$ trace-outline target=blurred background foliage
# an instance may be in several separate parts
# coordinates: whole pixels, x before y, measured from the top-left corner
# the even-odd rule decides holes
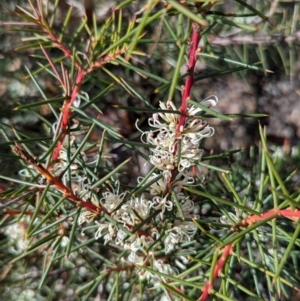
[[[299,166],[300,106],[300,63],[299,50],[300,28],[300,1],[236,1],[230,0],[215,6],[206,18],[213,20],[210,34],[200,42],[205,51],[201,55],[196,67],[196,81],[193,91],[194,100],[199,100],[211,95],[219,96],[218,112],[226,114],[265,113],[266,117],[260,119],[260,123],[267,126],[267,136],[274,157],[278,157],[276,164],[284,179],[293,179],[288,189],[296,193],[299,188],[299,176],[296,172],[291,174]],[[156,108],[160,100],[166,101],[178,55],[177,40],[177,17],[175,13],[164,24],[164,13],[158,21],[148,24],[136,48],[145,55],[135,55],[130,69],[111,64],[107,66],[108,72],[95,72],[81,88],[92,99],[101,93],[112,80],[111,73],[115,76],[114,87],[94,104],[102,111],[101,121],[116,127],[126,139],[140,141],[133,121],[140,119],[142,128],[147,126],[147,119],[150,115],[141,111],[134,112],[114,109],[115,104],[139,108],[144,108],[147,101]],[[20,106],[43,100],[37,87],[28,75],[27,69],[34,73],[44,62],[40,52],[29,48],[15,51],[30,42],[31,31],[22,31],[18,26],[10,27],[1,25],[0,30],[0,122],[10,126],[1,128],[7,136],[14,136],[13,129],[39,137],[47,132],[43,120],[56,121],[47,105],[27,110],[14,110]],[[71,261],[57,261],[57,266],[53,266],[43,287],[38,294],[38,281],[43,273],[38,265],[46,266],[42,252],[26,257],[26,261],[17,261],[12,265],[3,266],[0,279],[14,288],[9,293],[0,290],[0,294],[6,294],[6,300],[75,300],[74,291],[81,285],[97,275],[96,269],[103,264],[102,258],[94,257],[95,262],[89,262],[91,253],[108,254],[108,250],[96,241],[91,249],[83,251],[75,266]],[[253,185],[251,189],[255,190],[255,176],[259,174],[255,169],[260,163],[258,159],[259,147],[258,120],[246,117],[229,121],[213,118],[209,121],[215,128],[215,137],[204,142],[205,156],[242,148],[244,152],[221,161],[215,157],[210,164],[228,166],[233,172],[236,186],[243,192],[250,176]],[[109,30],[104,26],[112,14],[112,9],[124,1],[103,1],[99,0],[71,1],[60,0],[58,17],[53,21],[53,29],[59,33],[71,2],[75,7],[64,38],[71,45],[76,43],[78,51],[86,46],[84,36],[68,40],[68,36],[72,37],[83,15],[87,14],[89,26],[93,26],[92,14],[96,14],[96,26]],[[132,154],[134,158],[122,183],[133,183],[139,174],[146,173],[143,160],[126,148],[115,143],[107,151],[111,166],[117,166]],[[4,256],[15,257],[24,246],[18,245],[25,231],[15,218],[9,231],[16,233],[15,241],[8,239],[5,232],[1,234],[1,243],[6,247],[1,249],[2,261]],[[15,177],[21,165],[10,152],[10,148],[3,139],[0,148],[1,175]],[[133,18],[138,19],[147,1],[130,1],[131,5],[126,6],[122,16],[112,16],[115,23],[122,17],[122,35]],[[61,94],[58,82],[45,70],[34,74],[48,99]],[[13,13],[18,5],[25,8],[29,8],[28,1],[3,0],[0,4],[1,22],[20,21]],[[223,190],[221,179],[209,189],[213,192]],[[49,48],[49,53],[53,59],[61,57],[61,51]],[[267,21],[253,13],[245,3],[268,17]],[[115,279],[109,276],[101,286],[112,287]],[[217,173],[208,173],[206,182],[218,178]],[[100,112],[90,107],[87,112],[95,118]],[[174,96],[174,100],[178,105],[181,99],[179,89]],[[96,131],[91,138],[95,141],[99,141],[101,133]],[[203,205],[203,213],[213,210],[208,203]],[[245,68],[245,63],[261,69]],[[247,275],[242,275],[242,267],[237,272],[248,280]],[[163,9],[164,4],[162,0],[157,10]],[[188,6],[193,7],[193,1],[186,1]],[[179,87],[185,82],[182,75]],[[49,5],[49,16],[54,5]],[[231,26],[238,21],[241,26]],[[181,75],[186,71],[183,65]],[[11,273],[12,266],[17,273]]]

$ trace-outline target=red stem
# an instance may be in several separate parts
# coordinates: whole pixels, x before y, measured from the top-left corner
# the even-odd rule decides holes
[[[75,101],[80,91],[81,86],[85,77],[86,73],[82,68],[79,68],[75,81],[75,82],[70,98],[65,101],[62,111],[62,117],[60,125],[60,128],[62,132],[62,134],[59,141],[56,146],[53,153],[53,157],[52,157],[54,161],[57,161],[58,159],[63,142],[67,133],[68,126],[71,113],[70,107]]]
[[[193,22],[192,27],[193,27],[191,39],[191,44],[189,52],[188,73],[189,74],[186,79],[182,94],[182,100],[180,109],[181,115],[177,125],[176,131],[179,135],[179,137],[185,123],[186,117],[187,106],[187,102],[190,98],[191,90],[193,86],[194,82],[194,71],[197,59],[197,52],[199,52],[198,45],[200,41],[201,37],[200,33],[199,32],[199,25]]]
[[[236,226],[240,226],[245,227],[250,225],[256,222],[265,220],[273,216],[275,218],[280,217],[284,217],[292,219],[294,219],[297,221],[299,221],[300,217],[300,211],[296,209],[294,210],[293,210],[289,208],[285,209],[273,209],[265,213],[263,213],[260,215],[254,215],[246,217],[245,219],[241,221],[242,222]]]
[[[223,249],[223,252],[221,256],[217,262],[214,268],[213,277],[212,275],[212,280],[207,281],[203,289],[202,290],[202,294],[198,300],[201,301],[206,301],[211,292],[211,288],[213,287],[213,284],[217,277],[219,277],[228,258],[232,252],[233,247],[233,243],[232,243],[228,245]]]
[[[256,222],[260,221],[265,220],[272,217],[276,218],[279,217],[284,217],[292,219],[299,221],[300,217],[300,211],[296,209],[294,210],[289,208],[285,209],[273,209],[267,212],[260,215],[254,215],[247,217],[238,224],[241,226],[246,227]],[[231,253],[233,248],[233,244],[228,244],[224,249],[222,255],[219,259],[214,269],[213,274],[212,281],[207,281],[202,291],[202,296],[197,300],[202,301],[208,300],[207,299],[210,294],[215,278],[219,277],[226,262]]]
[[[192,24],[192,33],[190,41],[191,45],[190,44],[189,57],[188,68],[187,73],[188,71],[188,76],[186,77],[185,84],[183,88],[182,95],[181,107],[180,108],[181,116],[177,125],[176,131],[179,137],[185,123],[186,117],[187,106],[187,102],[190,98],[191,92],[194,82],[194,71],[197,60],[197,54],[202,50],[198,47],[201,37],[200,30],[202,26],[194,22]],[[212,6],[216,3],[212,2],[204,9],[200,12],[204,15],[212,8]],[[200,10],[203,4],[200,3],[199,8]]]
[[[74,103],[80,91],[81,87],[86,75],[101,67],[118,56],[125,52],[125,48],[117,51],[112,54],[108,54],[102,58],[98,57],[98,60],[93,63],[87,70],[83,70],[85,69],[79,65],[75,64],[78,68],[78,70],[72,92],[70,97],[65,102],[62,111],[62,117],[60,125],[59,125],[62,132],[60,139],[55,148],[53,154],[52,159],[57,162],[60,152],[62,146],[67,133],[68,126],[71,114],[70,106]]]
[[[182,113],[178,121],[176,128],[177,139],[179,140],[186,121],[187,114],[187,103],[190,98],[191,92],[194,82],[194,73],[195,67],[197,60],[197,54],[202,50],[198,47],[201,37],[200,30],[201,28],[199,24],[192,22],[192,34],[190,39],[189,60],[187,68],[188,75],[186,78],[185,83],[183,87],[182,93],[181,106],[179,110]],[[165,193],[165,194],[169,193],[173,182],[178,172],[176,168],[172,170],[172,175],[169,180]],[[211,2],[206,8],[202,10],[201,14],[206,14],[211,8],[215,3]],[[175,156],[179,149],[176,144],[173,153]],[[200,3],[199,8],[200,10],[203,4]]]
[[[28,163],[32,164],[39,173],[46,178],[46,180],[54,186],[60,191],[62,192],[65,198],[67,198],[73,202],[74,202],[79,206],[83,207],[90,211],[94,212],[98,214],[102,211],[107,212],[105,209],[90,202],[86,202],[81,200],[72,190],[72,189],[64,184],[59,177],[53,176],[47,169],[28,153],[21,148],[21,146],[16,143],[15,144],[14,148],[13,146],[13,151],[17,154],[24,160]]]

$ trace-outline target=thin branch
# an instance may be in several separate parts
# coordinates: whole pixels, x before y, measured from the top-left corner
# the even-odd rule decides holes
[[[37,162],[35,158],[34,158],[29,154],[25,151],[23,150],[19,144],[15,143],[15,146],[13,147],[13,151],[21,157],[22,159],[28,163],[32,164],[40,174],[41,175],[46,178],[46,180],[54,186],[60,191],[63,193],[64,197],[74,202],[79,206],[83,207],[88,210],[94,212],[98,214],[102,211],[106,212],[107,211],[103,208],[99,207],[90,202],[86,202],[81,200],[78,196],[73,193],[72,189],[63,184],[63,183],[59,177],[56,177],[51,174],[47,169],[43,167],[41,163]]]
[[[207,299],[210,294],[215,280],[220,276],[224,266],[226,263],[228,258],[231,254],[233,249],[233,243],[230,244],[224,247],[223,251],[221,256],[217,262],[214,268],[212,279],[207,281],[203,289],[202,290],[202,294],[198,300],[200,301],[204,301],[207,300]]]
[[[238,225],[245,227],[250,225],[256,222],[266,220],[273,216],[275,218],[279,217],[283,217],[298,221],[300,220],[300,211],[296,209],[292,211],[291,207],[286,209],[273,209],[265,213],[263,213],[259,215],[255,215],[249,216],[242,220]]]

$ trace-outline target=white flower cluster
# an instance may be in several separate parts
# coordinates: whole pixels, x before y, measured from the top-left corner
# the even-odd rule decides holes
[[[183,221],[178,212],[175,215],[175,220],[173,224],[166,228],[164,224],[164,215],[165,211],[172,211],[174,206],[169,193],[165,196],[157,196],[157,187],[158,183],[155,183],[150,186],[150,194],[147,199],[144,193],[139,197],[133,197],[123,203],[124,193],[120,195],[116,192],[106,192],[102,194],[103,198],[100,201],[101,204],[116,222],[116,225],[106,221],[98,223],[99,227],[95,235],[97,239],[103,236],[105,243],[111,242],[131,251],[127,261],[141,263],[144,259],[147,252],[153,244],[158,241],[163,242],[165,253],[170,253],[178,244],[190,241],[197,229],[195,224],[191,221]],[[185,218],[197,218],[198,216],[193,214],[194,209],[194,205],[192,201],[188,199],[182,199],[183,195],[178,188],[178,195],[182,202],[182,211]],[[160,212],[153,220],[157,226],[149,227],[149,223],[139,229],[133,234],[129,235],[130,232],[137,227],[147,219],[154,210]],[[91,222],[89,212],[85,211],[80,217],[79,223],[87,222]],[[154,174],[150,177],[149,181],[158,176]],[[154,249],[160,250],[161,248],[158,243]],[[144,255],[139,258],[138,253]],[[162,186],[162,191],[167,187]]]
[[[161,257],[181,249],[181,245],[191,242],[198,228],[192,219],[199,219],[193,201],[188,198],[182,190],[183,186],[195,185],[194,177],[190,174],[190,167],[197,164],[197,161],[201,160],[202,151],[199,147],[199,142],[204,138],[213,135],[214,131],[210,126],[197,115],[202,109],[193,105],[189,105],[183,117],[172,102],[168,100],[167,104],[160,103],[161,112],[153,114],[148,123],[153,129],[142,133],[141,139],[144,143],[152,146],[149,160],[157,169],[157,173],[152,173],[146,181],[138,178],[139,186],[145,188],[142,195],[130,195],[125,192],[120,192],[120,186],[118,182],[110,186],[107,191],[101,193],[100,201],[96,201],[99,194],[97,189],[90,190],[91,184],[84,168],[86,165],[93,166],[97,158],[88,156],[88,144],[75,146],[76,137],[83,133],[77,124],[61,149],[58,161],[54,163],[51,170],[52,175],[61,179],[64,185],[71,185],[71,189],[81,200],[92,203],[97,207],[102,207],[105,214],[95,223],[99,226],[95,234],[96,239],[103,238],[105,244],[112,244],[128,251],[129,254],[126,261],[142,266],[151,264],[152,268],[167,274],[177,274],[177,268],[164,261]],[[94,221],[98,214],[83,207],[77,224],[90,223]],[[200,103],[204,106],[211,107],[217,104],[217,96],[211,96]],[[181,269],[188,262],[187,258],[182,258],[184,264],[175,259],[174,264]],[[142,277],[156,278],[150,273],[140,270],[138,274]],[[22,172],[24,177],[31,176],[26,173]],[[74,158],[70,165],[70,158]]]
[[[69,165],[69,158],[72,157],[77,150],[73,144],[75,139],[74,135],[70,141],[70,147],[63,147],[60,151],[58,159],[59,161],[54,164],[51,171],[52,175],[56,176],[61,178],[64,185],[71,183],[71,187],[74,193],[80,195],[81,199],[86,200],[90,185],[87,177],[85,172],[82,167],[83,164],[89,166],[93,166],[97,160],[91,156],[89,157],[86,152],[86,149],[89,147],[87,143],[80,153],[78,157],[77,156],[71,165]]]
[[[172,101],[168,101],[166,105],[161,102],[160,106],[162,110],[176,111],[176,113],[161,113],[153,114],[152,118],[149,119],[149,125],[155,129],[142,133],[142,140],[146,143],[150,144],[154,147],[151,150],[150,161],[155,167],[162,171],[166,177],[171,177],[171,171],[177,168],[179,172],[186,170],[200,160],[202,155],[202,151],[199,147],[199,142],[204,138],[212,136],[214,133],[214,129],[201,119],[196,118],[196,114],[202,111],[202,109],[193,105],[188,107],[186,113],[185,124],[178,129],[179,118],[181,117]],[[204,106],[211,107],[216,105],[218,101],[217,96],[211,96],[200,103]]]
[[[191,220],[199,218],[193,202],[180,190],[183,185],[191,185],[195,184],[189,168],[201,160],[202,150],[198,148],[200,140],[213,135],[214,131],[206,122],[195,115],[203,111],[195,106],[188,106],[184,124],[178,129],[179,120],[181,116],[172,102],[168,100],[167,104],[160,103],[160,108],[165,112],[153,114],[148,123],[154,129],[142,133],[142,142],[152,145],[150,162],[158,169],[159,173],[153,173],[144,184],[147,188],[148,193],[144,192],[141,196],[133,196],[126,200],[125,193],[119,193],[119,183],[116,183],[116,190],[112,186],[109,191],[102,193],[100,204],[110,216],[110,220],[102,218],[100,223],[96,221],[99,227],[95,234],[96,239],[103,237],[105,245],[111,243],[129,251],[127,261],[142,266],[151,261],[152,268],[168,274],[177,274],[177,269],[172,267],[159,258],[155,257],[156,252],[164,251],[165,255],[177,250],[180,245],[191,241],[197,230],[196,224]],[[79,220],[79,224],[92,221],[94,217],[91,212],[83,210]],[[205,106],[211,107],[216,105],[218,100],[216,96],[211,96],[200,103]],[[153,274],[140,271],[139,276],[153,278]],[[178,210],[175,200],[182,207]],[[165,110],[174,111],[174,113],[165,111]],[[184,264],[177,265],[182,268]],[[165,219],[167,214],[169,218]],[[188,263],[185,257],[184,261]]]
[[[128,251],[128,256],[125,260],[138,266],[147,266],[162,273],[175,276],[178,272],[177,267],[182,270],[188,263],[188,259],[184,255],[167,261],[168,255],[181,250],[181,246],[190,244],[198,228],[193,220],[198,219],[197,210],[193,202],[183,191],[181,187],[195,185],[195,180],[191,173],[191,167],[201,160],[202,151],[199,147],[199,141],[214,134],[214,130],[196,114],[201,113],[201,108],[188,104],[186,112],[179,112],[172,102],[168,100],[166,104],[160,103],[161,112],[153,114],[149,121],[151,130],[143,132],[141,138],[144,143],[151,146],[149,159],[150,163],[156,167],[157,171],[148,176],[147,180],[138,179],[139,188],[144,188],[142,195],[132,195],[126,192],[120,192],[120,185],[118,181],[108,187],[107,191],[99,193],[99,188],[91,188],[90,177],[86,174],[87,168],[95,165],[97,158],[89,153],[90,146],[85,142],[83,146],[78,138],[84,131],[75,123],[71,133],[64,142],[60,151],[58,159],[49,170],[53,176],[60,179],[65,186],[69,185],[74,193],[81,201],[92,202],[95,208],[102,208],[105,214],[100,219],[97,212],[93,212],[83,207],[78,220],[79,225],[92,222],[97,218],[96,223],[98,227],[95,233],[95,239],[103,238],[105,244],[110,244]],[[211,107],[216,105],[218,100],[216,96],[212,96],[201,102],[202,106]],[[140,269],[137,273],[142,278],[146,277],[155,282],[157,276],[150,272]],[[22,177],[29,177],[36,173],[31,165],[29,169],[21,171]],[[41,177],[40,182],[46,184]]]

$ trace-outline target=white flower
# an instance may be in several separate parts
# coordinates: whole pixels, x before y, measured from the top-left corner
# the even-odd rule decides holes
[[[192,223],[194,222],[188,221],[184,221],[177,225],[177,228],[179,228],[182,234],[182,238],[181,242],[183,242],[190,241],[196,233],[198,229],[196,225],[196,224]]]
[[[171,233],[165,238],[164,243],[165,248],[164,249],[166,254],[167,254],[173,251],[176,245],[179,243],[180,239],[179,235]]]
[[[165,248],[165,252],[168,253],[172,251],[175,247],[177,244],[186,242],[190,241],[195,234],[197,230],[197,229],[196,225],[192,222],[184,221],[176,224],[178,225],[174,227],[167,231],[168,233],[167,237],[166,237],[164,242]]]
[[[94,212],[84,209],[83,208],[78,219],[78,225],[80,225],[84,223],[84,222],[91,223],[95,218],[98,214],[97,212]]]
[[[124,246],[124,244],[125,238],[129,235],[123,231],[124,230],[118,229],[117,232],[115,240],[115,242],[117,245]],[[128,245],[128,244],[129,243],[125,244]]]
[[[170,171],[176,169],[181,172],[196,164],[196,162],[201,160],[202,154],[203,151],[198,148],[199,143],[201,139],[209,137],[214,134],[214,129],[207,125],[207,123],[195,115],[203,110],[199,107],[188,105],[186,114],[185,123],[180,129],[180,134],[177,130],[180,114],[172,113],[155,113],[149,120],[149,124],[154,130],[144,132],[139,129],[142,133],[141,140],[145,143],[150,144],[154,147],[151,150],[152,153],[149,157],[150,163],[160,170],[162,170],[164,174],[170,174]],[[219,99],[215,96],[210,96],[201,102],[202,105],[209,107],[215,106]],[[166,105],[160,101],[160,107],[162,110],[177,111],[176,106],[169,100]],[[181,141],[180,147],[178,146]]]
[[[30,179],[36,176],[37,174],[38,176],[38,173],[33,165],[30,164],[26,167],[28,168],[23,169],[18,172],[19,176],[26,178],[30,178]]]
[[[21,221],[17,223],[11,224],[4,228],[4,232],[10,240],[10,244],[9,251],[15,254],[19,254],[25,251],[29,245],[29,240],[25,240],[26,234],[26,227],[28,223],[27,218],[23,217]]]
[[[144,264],[144,259],[146,259],[142,256],[138,256],[135,252],[131,252],[127,259],[128,261],[133,263],[136,264],[143,266]]]
[[[187,199],[186,198],[185,203],[184,202],[181,206],[182,211],[186,214],[188,214],[194,210],[194,205],[193,201],[189,200],[191,199]]]
[[[126,194],[126,192],[119,194],[119,187],[120,185],[118,181],[116,181],[116,185],[117,187],[115,190],[111,185],[111,190],[113,191],[109,191],[102,193],[103,198],[100,201],[101,205],[106,208],[109,212],[113,212],[122,202]]]
[[[142,237],[138,237],[136,234],[135,237],[134,241],[130,244],[129,249],[130,247],[131,251],[136,253],[138,251],[142,249],[143,249],[143,241]]]
[[[178,171],[181,172],[187,169],[191,166],[195,165],[197,161],[201,161],[203,151],[202,149],[198,149],[191,145],[189,148],[186,145],[182,150],[180,156],[179,166],[178,167]]]
[[[188,172],[182,172],[177,175],[175,181],[176,179],[176,185],[180,185],[185,186],[183,185],[190,186],[191,186],[195,184],[195,180],[193,174],[192,174]]]
[[[134,234],[126,241],[124,246],[126,249],[130,249],[131,251],[135,253],[139,251],[141,251],[145,252],[145,248],[146,250],[154,241],[154,239],[150,236],[141,235],[139,236],[138,234]]]
[[[176,138],[176,133],[165,128],[163,128],[157,133],[150,131],[145,133],[146,135],[146,143],[147,143],[157,147],[155,148],[161,148],[169,150],[171,152],[173,152],[177,143]]]
[[[78,221],[79,226],[85,222],[90,223],[97,217],[99,213],[98,212],[90,211],[84,208],[81,211]],[[91,199],[91,203],[97,207],[99,207],[99,205],[97,201],[96,201],[94,196],[92,196]],[[82,198],[85,202],[87,200],[83,198]]]
[[[138,224],[143,220],[148,217],[151,207],[151,202],[146,199],[144,195],[140,197],[131,198],[127,204],[122,205],[120,209],[116,210],[112,215],[112,218],[118,222],[123,224],[125,226],[133,226],[133,227]]]
[[[210,96],[206,98],[200,102],[201,104],[207,107],[213,107],[217,105],[218,103],[218,97],[215,95],[211,95],[213,96]]]
[[[160,148],[156,148],[158,149],[153,150],[153,155],[150,155],[149,157],[150,163],[156,167],[161,170],[172,170],[175,168],[176,158],[174,155],[167,150]]]
[[[166,275],[176,276],[178,274],[178,270],[170,265],[165,263],[162,259],[157,259],[159,260],[154,260],[153,264],[153,268],[161,273],[168,274]],[[158,277],[154,275],[152,275],[155,277]]]
[[[114,225],[106,223],[100,223],[96,222],[99,226],[99,227],[95,234],[95,239],[101,238],[103,230],[107,230],[108,232],[104,237],[104,244],[107,244],[108,242],[113,240],[116,235],[117,231],[116,227]]]
[[[238,208],[234,208],[235,212],[235,214],[231,212],[228,212],[228,216],[224,215],[220,217],[220,222],[224,224],[229,224],[234,225],[240,222],[242,219],[247,217],[247,214],[239,209]],[[252,203],[250,201],[247,205],[248,208],[250,208],[252,207]]]
[[[198,208],[198,207],[195,208],[194,202],[189,199],[185,199],[185,203],[181,204],[181,209],[185,218],[195,219],[199,219],[201,217],[197,214]],[[182,221],[175,221],[174,225],[177,225],[182,223]],[[181,218],[181,216],[179,212],[177,212],[176,215],[177,217]],[[193,226],[192,227],[196,230],[197,230],[194,224],[192,222]]]
[[[154,196],[159,195],[163,195],[165,192],[167,188],[168,180],[169,179],[164,176],[160,178],[149,187],[150,189],[150,194]],[[159,176],[158,174],[154,173],[153,173],[146,183],[146,184]]]
[[[189,143],[193,145],[198,146],[199,143],[201,139],[205,138],[210,137],[214,134],[214,129],[206,124],[201,121],[203,120],[195,119],[193,120],[187,120],[186,124],[183,130],[182,135],[185,144]]]
[[[202,105],[211,108],[216,106],[218,102],[218,97],[214,95],[213,95],[206,98],[199,103]],[[187,115],[191,116],[195,116],[198,113],[203,111],[202,109],[196,106],[192,105],[190,106],[188,106],[187,113]]]
[[[121,223],[123,226],[128,225],[132,225],[134,224],[134,220],[135,218],[130,211],[130,209],[128,205],[123,205],[122,207],[114,212],[112,212],[114,213],[110,216],[119,223]]]
[[[135,220],[139,220],[136,222],[140,222],[140,219],[141,217],[143,219],[147,218],[150,212],[151,206],[150,208],[151,202],[147,200],[143,194],[141,197],[137,197],[133,198],[130,199],[129,203],[131,207],[132,213],[134,214],[135,218]],[[138,214],[139,218],[137,217],[136,213]]]
[[[159,116],[168,123],[169,130],[170,129],[175,131],[177,126],[178,120],[180,116],[179,114],[165,113],[158,113]],[[166,105],[162,102],[160,102],[160,106],[162,110],[172,110],[177,111],[177,109],[173,102],[169,100],[168,100]],[[158,114],[153,114],[156,115]]]
[[[150,206],[156,210],[161,210],[160,216],[162,220],[164,215],[165,210],[170,211],[171,211],[173,207],[173,203],[172,202],[168,200],[168,195],[167,195],[164,197],[155,196],[152,201]]]

